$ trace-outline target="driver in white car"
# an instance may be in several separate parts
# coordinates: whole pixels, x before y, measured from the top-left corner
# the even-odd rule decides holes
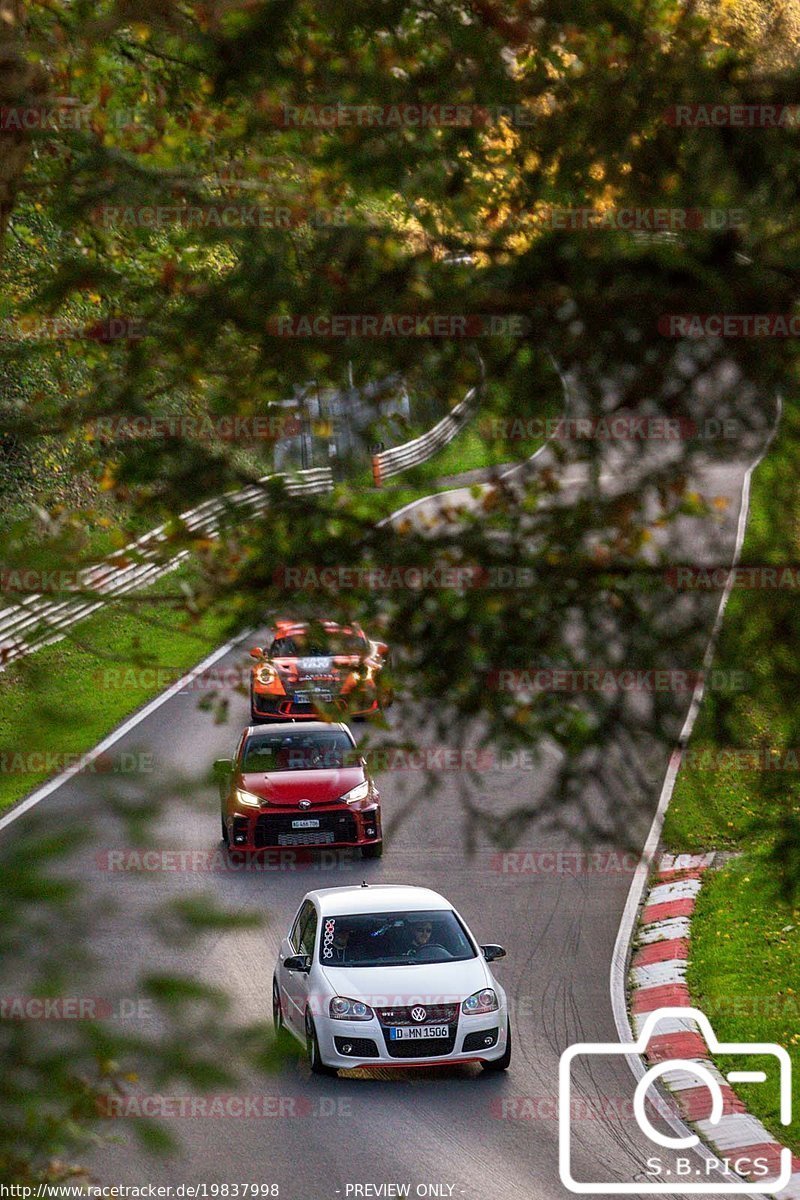
[[[430,921],[422,921],[412,924],[413,934],[411,943],[407,952],[408,956],[413,956],[426,947],[430,943],[432,932],[432,925]]]

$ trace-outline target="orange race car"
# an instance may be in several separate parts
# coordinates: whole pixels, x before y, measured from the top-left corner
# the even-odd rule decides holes
[[[338,719],[365,718],[389,704],[389,695],[380,678],[387,660],[388,648],[385,643],[369,640],[357,624],[341,625],[329,620],[313,621],[278,620],[268,632],[264,645],[255,647],[249,652],[257,661],[251,672],[250,702],[252,723],[327,717]]]

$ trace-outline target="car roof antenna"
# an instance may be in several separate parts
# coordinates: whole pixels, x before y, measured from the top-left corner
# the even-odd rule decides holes
[[[361,888],[365,888],[369,886],[366,880],[362,880]]]

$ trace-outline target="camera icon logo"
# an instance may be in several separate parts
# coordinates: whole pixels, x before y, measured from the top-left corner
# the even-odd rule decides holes
[[[686,1158],[677,1160],[686,1164],[685,1170],[667,1171],[671,1181],[597,1182],[576,1180],[572,1173],[572,1069],[575,1058],[626,1057],[645,1054],[658,1024],[679,1021],[684,1029],[688,1021],[695,1025],[705,1041],[709,1054],[773,1057],[778,1065],[780,1122],[785,1126],[791,1124],[791,1059],[784,1048],[774,1043],[723,1043],[718,1040],[708,1019],[699,1009],[687,1007],[666,1007],[649,1014],[636,1041],[631,1043],[579,1043],[567,1048],[561,1055],[559,1069],[559,1170],[561,1181],[568,1190],[577,1194],[731,1194],[772,1195],[787,1186],[792,1174],[792,1154],[786,1146],[781,1150],[779,1175],[773,1179],[760,1177],[754,1182],[718,1182],[705,1176],[711,1174],[736,1175],[736,1152],[726,1152],[725,1157],[706,1156],[703,1170],[688,1166],[692,1160]],[[701,1145],[700,1137],[690,1131],[675,1135],[664,1133],[654,1126],[646,1109],[647,1092],[656,1081],[668,1072],[680,1071],[695,1076],[699,1086],[707,1086],[711,1099],[710,1125],[718,1125],[722,1119],[724,1099],[718,1075],[701,1061],[677,1058],[660,1061],[647,1069],[637,1083],[632,1102],[633,1113],[640,1129],[654,1145],[669,1151],[686,1151]],[[725,1078],[729,1084],[767,1082],[767,1073],[759,1069],[748,1070],[746,1062],[743,1069],[730,1071]],[[661,1160],[648,1158],[648,1164]]]

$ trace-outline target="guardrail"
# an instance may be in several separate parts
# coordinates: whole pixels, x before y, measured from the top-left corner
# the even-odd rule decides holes
[[[383,481],[431,458],[457,435],[473,415],[475,401],[478,389],[473,387],[467,393],[462,401],[452,409],[450,413],[425,433],[408,442],[373,455],[372,460],[373,479],[376,487],[382,486]]]
[[[189,555],[185,549],[165,563],[159,559],[158,549],[167,539],[166,526],[162,525],[79,574],[74,594],[54,599],[42,594],[35,594],[0,610],[0,671],[8,664],[35,650],[62,640],[69,628],[101,609],[108,598],[115,598],[152,584],[181,565]],[[269,499],[263,485],[274,479],[285,479],[287,494],[300,496],[330,492],[333,487],[332,470],[326,467],[304,470],[288,475],[278,473],[262,477],[257,483],[224,496],[210,499],[179,515],[189,532],[217,536],[221,515],[231,506],[245,508],[255,514],[265,511]],[[473,387],[450,413],[424,434],[406,443],[373,456],[373,475],[379,487],[382,481],[430,458],[457,435],[472,416],[479,388]]]
[[[175,569],[189,556],[186,549],[165,563],[158,558],[158,549],[168,538],[163,524],[99,563],[79,573],[74,596],[53,600],[41,594],[33,594],[22,603],[16,603],[0,610],[0,669],[34,650],[61,640],[67,629],[102,608],[107,598],[120,596],[139,588],[148,586]],[[331,492],[333,485],[331,468],[314,468],[290,476],[270,475],[243,489],[207,501],[181,514],[180,518],[191,532],[214,536],[218,533],[221,515],[230,507],[246,509],[255,514],[265,511],[269,498],[262,485],[274,479],[286,479],[286,493],[299,496]]]
[[[488,481],[466,486],[459,486],[411,501],[381,520],[379,526],[394,525],[399,529],[416,525],[417,531],[430,531],[438,522],[455,520],[459,511],[469,510],[474,511],[481,504],[488,490],[500,482],[508,488],[520,480],[524,489],[526,476],[534,466],[539,467],[542,461],[548,461],[548,453],[554,436],[551,431],[540,447],[528,458],[502,470],[496,477]],[[567,417],[574,403],[574,384],[560,369],[553,358],[553,364],[560,377],[564,395],[563,417]],[[549,461],[552,466],[557,465],[551,454]],[[434,511],[426,513],[433,506]]]

